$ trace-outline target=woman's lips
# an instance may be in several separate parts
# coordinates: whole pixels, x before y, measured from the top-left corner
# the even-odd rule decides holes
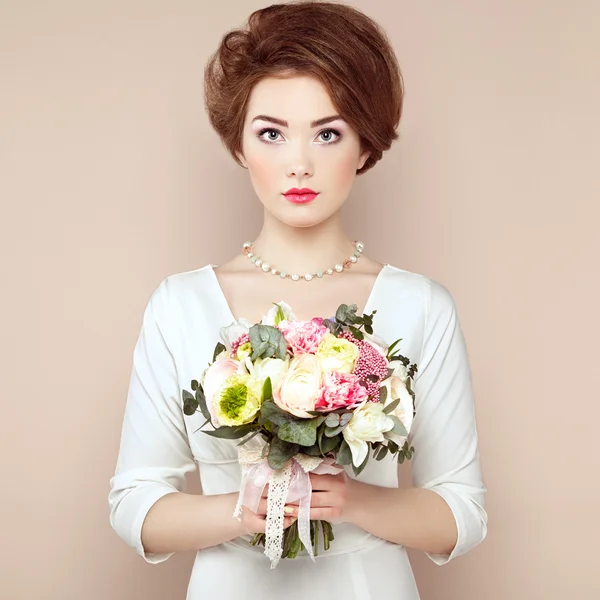
[[[318,193],[287,193],[283,194],[286,199],[292,203],[301,204],[307,203],[313,201],[318,195]]]

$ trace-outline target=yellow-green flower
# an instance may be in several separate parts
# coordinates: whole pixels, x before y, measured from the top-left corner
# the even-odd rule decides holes
[[[218,393],[214,403],[216,415],[221,426],[237,426],[252,422],[260,408],[262,400],[262,386],[260,380],[247,374],[236,374],[229,376]]]
[[[244,361],[246,357],[250,356],[252,353],[252,347],[250,342],[247,342],[241,345],[237,348],[236,359],[242,362]]]
[[[344,338],[339,338],[328,331],[324,336],[316,351],[316,355],[321,363],[321,367],[324,372],[335,371],[345,373],[352,373],[359,355],[359,349],[354,343]]]

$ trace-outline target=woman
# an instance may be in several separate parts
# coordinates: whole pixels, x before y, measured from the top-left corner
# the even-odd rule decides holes
[[[233,156],[247,171],[264,210],[264,223],[258,238],[228,262],[168,276],[157,288],[148,302],[135,352],[118,462],[109,497],[112,526],[148,563],[161,563],[177,551],[198,550],[189,585],[187,599],[304,598],[415,599],[419,597],[405,548],[424,550],[437,564],[443,564],[479,544],[487,533],[468,356],[453,298],[444,286],[424,276],[368,258],[342,229],[341,211],[356,177],[373,167],[396,138],[402,105],[402,78],[393,52],[381,28],[356,9],[337,4],[310,2],[272,6],[252,13],[246,29],[229,32],[206,67],[206,102],[210,121]],[[197,432],[203,418],[183,416],[180,394],[210,361],[221,328],[242,317],[255,324],[280,298],[292,305],[297,319],[331,315],[341,303],[356,303],[359,313],[375,310],[374,332],[388,342],[402,337],[402,352],[420,366],[415,382],[416,416],[410,435],[416,452],[412,461],[413,487],[399,490],[395,460],[371,461],[361,475],[312,475],[311,518],[334,522],[335,541],[312,562],[306,553],[271,570],[261,548],[247,545],[254,532],[265,532],[265,499],[255,514],[245,507],[241,522],[232,517],[241,481],[236,444]],[[195,469],[198,462],[203,495],[185,493],[185,474]],[[295,517],[293,512],[284,525],[289,526]]]

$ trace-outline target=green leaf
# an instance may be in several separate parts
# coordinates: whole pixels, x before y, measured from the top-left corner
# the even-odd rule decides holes
[[[326,454],[335,450],[335,449],[339,444],[342,440],[341,436],[338,435],[333,437],[324,437],[320,446],[321,448],[322,454]]]
[[[279,329],[269,325],[256,324],[249,328],[249,337],[253,352],[250,360],[255,361],[258,357],[266,358],[274,355],[278,358],[284,359],[287,349],[287,343],[283,335]]]
[[[369,452],[368,451],[363,463],[357,467],[352,462],[352,466],[355,476],[358,476],[363,470],[366,466],[369,458]]]
[[[394,416],[389,417],[394,421],[394,428],[391,430],[395,433],[403,437],[409,436],[408,435],[408,433],[405,427],[398,417]]]
[[[267,376],[264,382],[263,387],[262,394],[263,402],[272,398],[272,385],[270,376]]]
[[[218,342],[215,347],[213,354],[212,362],[215,362],[216,358],[222,351],[226,349],[225,345],[220,342]]]
[[[203,433],[217,438],[226,439],[238,439],[250,433],[255,428],[255,424],[247,424],[239,426],[225,426],[217,428],[214,430],[207,430]]]
[[[192,391],[196,391],[196,390],[198,387],[198,381],[194,379],[194,380],[191,381],[191,385]]]
[[[329,428],[333,428],[337,427],[340,423],[340,414],[336,413],[329,413],[326,417],[325,421],[325,425]]]
[[[337,436],[343,430],[345,426],[339,426],[334,428],[326,427],[325,426],[324,433],[324,434],[327,438],[331,438]]]
[[[202,429],[203,427],[209,423],[210,423],[210,420],[205,420],[205,422],[197,429],[193,432],[194,434],[198,431]]]
[[[383,412],[388,415],[396,409],[400,402],[400,398],[397,398],[397,399],[393,401],[389,404],[383,408]]]
[[[246,443],[256,436],[257,435],[261,433],[261,429],[258,429],[252,433],[251,434],[250,436],[246,438],[241,440],[237,445],[238,446],[240,446]]]
[[[357,328],[351,325],[350,324],[349,328],[355,338],[359,340],[363,340],[364,338],[364,334]]]
[[[386,446],[380,446],[376,454],[374,456],[378,462],[379,461],[380,461],[387,455],[388,451],[388,447]]]
[[[206,419],[210,420],[211,417],[207,407],[206,399],[203,390],[200,385],[195,392],[195,399],[198,404],[203,415]]]
[[[352,464],[352,454],[350,448],[345,439],[341,443],[340,447],[337,454],[336,462],[341,465],[348,465]]]
[[[395,340],[388,348],[387,353],[388,356],[391,356],[394,349],[402,339],[402,338]]]
[[[182,390],[183,407],[183,411],[185,415],[189,416],[193,415],[196,411],[198,407],[198,403],[195,397],[190,392],[186,390]]]
[[[275,325],[278,325],[281,321],[285,320],[285,316],[283,311],[281,307],[278,303],[273,302],[274,305],[277,306],[277,309],[275,317]]]
[[[387,387],[383,386],[382,385],[379,389],[379,401],[384,404],[387,398]]]
[[[351,420],[353,416],[354,412],[346,412],[341,415],[340,421],[340,425],[343,426],[347,425]]]
[[[280,439],[287,442],[304,446],[313,446],[316,442],[316,431],[318,427],[325,419],[325,417],[319,417],[311,419],[303,419],[285,422],[280,426],[277,434]]]
[[[311,540],[313,544],[314,556],[318,556],[319,544],[319,520],[311,520]]]
[[[268,463],[271,468],[275,470],[283,468],[288,461],[298,453],[300,448],[298,444],[291,444],[276,437],[271,441],[268,456]]]
[[[317,456],[322,457],[323,453],[320,446],[318,442],[313,445],[309,447],[302,447],[302,452],[310,456]]]
[[[284,411],[280,408],[272,401],[265,401],[261,406],[258,422],[260,425],[264,425],[265,423],[270,422],[274,425],[279,426],[289,421],[296,420],[296,417]]]

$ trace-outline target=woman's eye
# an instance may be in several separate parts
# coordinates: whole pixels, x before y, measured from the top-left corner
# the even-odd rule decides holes
[[[266,128],[258,132],[258,137],[266,143],[277,143],[281,134],[277,129]],[[325,144],[334,143],[341,138],[341,134],[339,131],[332,129],[327,129],[320,132],[317,137]]]
[[[259,137],[263,139],[265,141],[270,143],[272,142],[276,142],[277,140],[278,135],[280,135],[280,131],[273,129],[264,129],[259,132]],[[268,136],[264,137],[266,133],[267,135]]]
[[[318,136],[323,137],[323,141],[327,143],[332,143],[341,137],[341,133],[333,129],[327,129],[322,131]]]

